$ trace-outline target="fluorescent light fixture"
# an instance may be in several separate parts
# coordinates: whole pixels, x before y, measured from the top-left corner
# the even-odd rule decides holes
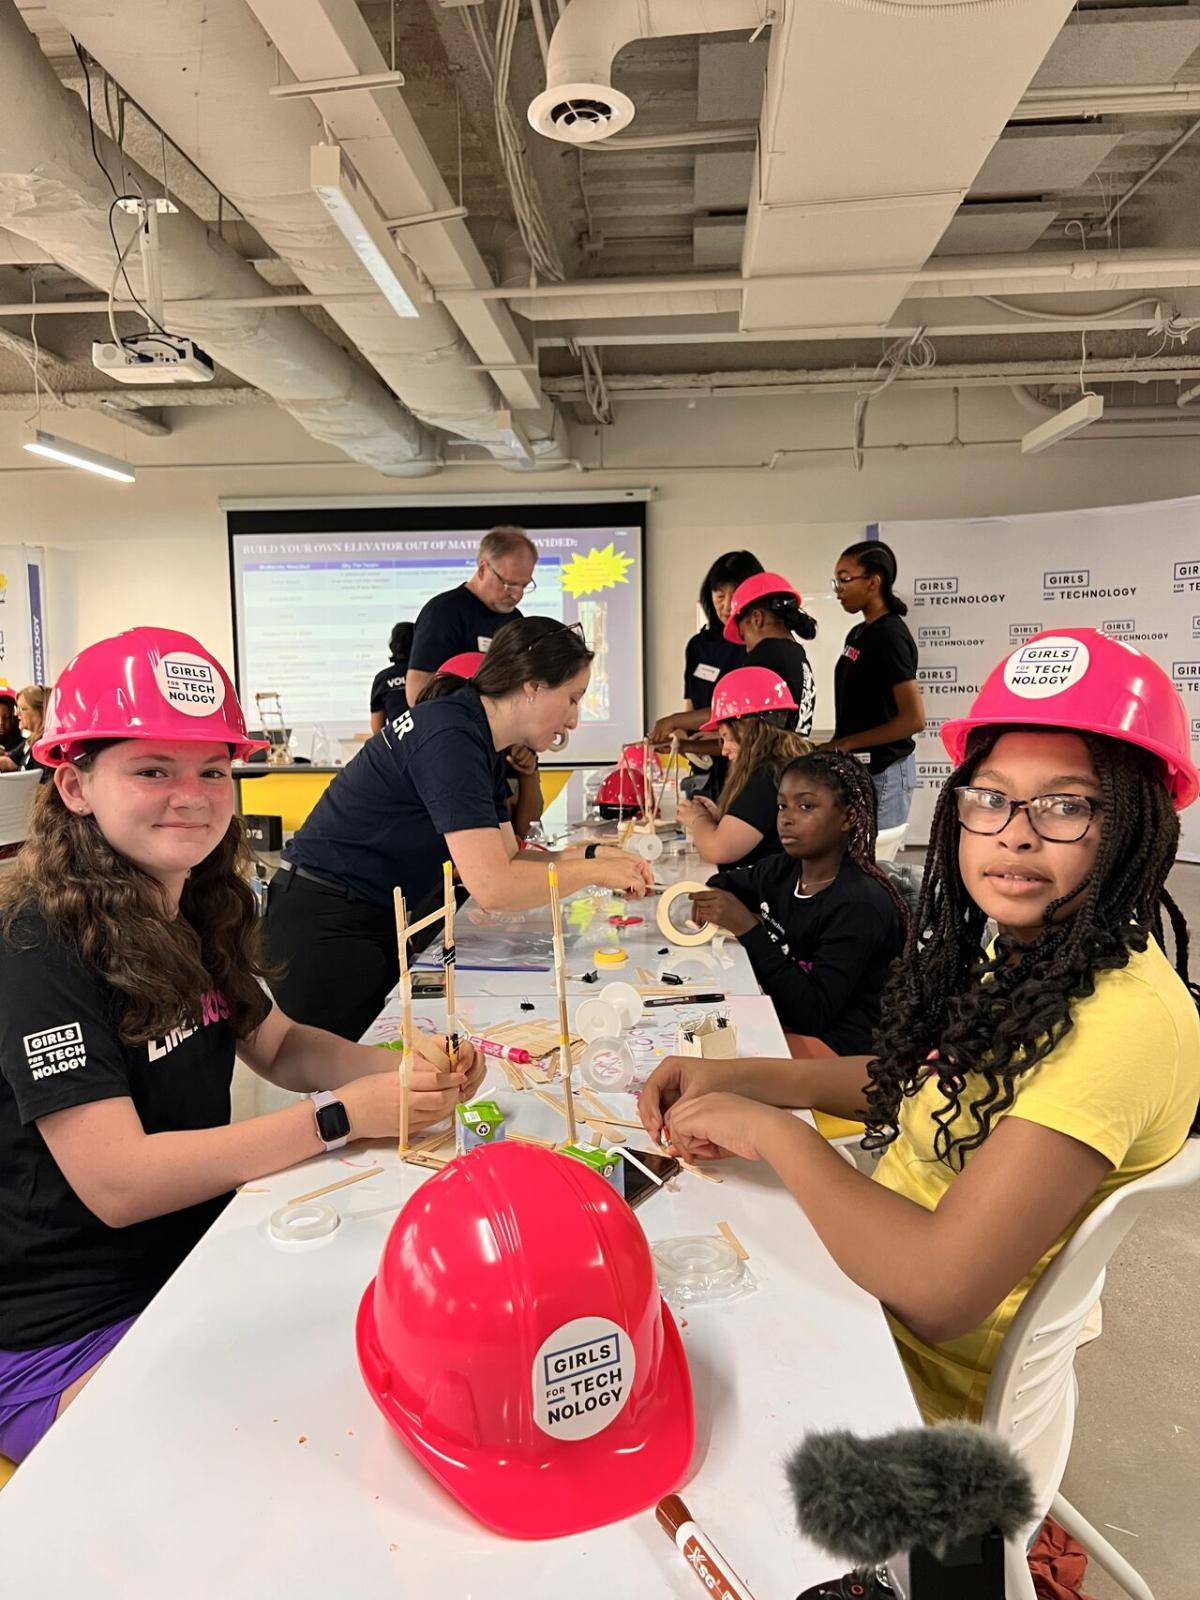
[[[1024,435],[1021,441],[1021,453],[1026,454],[1036,454],[1078,432],[1101,417],[1105,405],[1101,395],[1088,392],[1077,402]]]
[[[499,436],[508,446],[516,460],[526,467],[533,467],[536,463],[536,455],[528,434],[518,421],[511,410],[501,410],[496,413],[497,431]]]
[[[420,315],[417,304],[421,291],[417,275],[393,242],[377,205],[337,145],[319,144],[311,148],[310,179],[312,187],[328,211],[332,219],[396,313],[403,318],[414,318]]]
[[[404,87],[405,75],[399,71],[385,71],[378,73],[326,78],[276,85],[268,89],[269,96],[278,99],[302,98],[348,91],[374,91],[382,89]]]
[[[38,429],[32,440],[24,442],[24,450],[122,483],[135,482],[135,469],[126,461],[89,448]]]

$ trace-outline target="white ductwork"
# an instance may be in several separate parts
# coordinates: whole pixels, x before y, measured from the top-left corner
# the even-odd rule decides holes
[[[637,111],[632,99],[612,85],[612,64],[619,51],[637,39],[760,29],[772,19],[772,7],[764,0],[570,0],[551,37],[546,73],[548,86],[528,106],[529,124],[548,137],[577,146],[605,139],[629,125]]]
[[[112,194],[92,151],[91,134],[108,169],[147,194],[158,192],[159,182],[121,156],[114,145],[90,126],[81,100],[63,87],[11,0],[0,0],[0,223],[97,288],[107,290],[116,264],[107,222]],[[405,474],[436,470],[434,442],[406,411],[342,350],[296,312],[226,309],[172,316],[173,330],[194,338],[224,367],[268,394],[313,436],[386,473]],[[160,259],[164,293],[169,300],[262,295],[260,276],[193,214],[182,208],[162,222]],[[137,251],[127,265],[133,284],[141,290]]]
[[[272,99],[280,59],[243,0],[56,0],[55,15],[235,205],[312,293],[335,294],[364,290],[362,302],[331,304],[327,311],[406,406],[425,423],[510,457],[501,413],[506,404],[444,306],[423,303],[416,318],[399,318],[380,294],[309,186],[310,150],[327,138],[322,118],[309,99]],[[550,417],[534,440],[550,457],[558,453]],[[424,214],[430,205],[414,193],[411,211]]]

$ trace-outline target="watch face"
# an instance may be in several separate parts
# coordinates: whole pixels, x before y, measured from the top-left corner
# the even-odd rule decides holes
[[[341,1102],[336,1101],[319,1108],[316,1113],[317,1126],[322,1140],[328,1143],[347,1137],[349,1133],[349,1118],[344,1106]]]

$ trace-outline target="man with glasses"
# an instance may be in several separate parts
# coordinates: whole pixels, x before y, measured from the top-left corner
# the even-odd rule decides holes
[[[495,633],[508,621],[521,618],[520,600],[537,588],[532,575],[538,558],[537,549],[523,530],[512,526],[497,526],[487,533],[480,544],[475,572],[466,583],[431,598],[419,613],[408,666],[406,685],[409,705],[415,704],[421,692],[445,660],[465,652],[486,651]]]

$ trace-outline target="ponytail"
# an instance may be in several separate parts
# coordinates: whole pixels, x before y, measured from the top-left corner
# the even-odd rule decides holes
[[[877,539],[855,543],[842,552],[842,558],[852,558],[858,561],[866,575],[879,576],[881,597],[888,611],[900,617],[907,615],[908,608],[906,603],[894,595],[893,586],[897,578],[898,568],[895,554],[887,544]]]
[[[780,621],[788,632],[804,640],[811,640],[816,636],[817,623],[808,613],[804,611],[792,596],[779,594],[752,602],[747,610],[760,609]]]

